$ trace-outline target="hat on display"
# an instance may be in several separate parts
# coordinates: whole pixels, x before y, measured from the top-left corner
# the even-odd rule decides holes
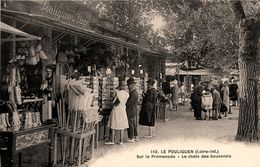
[[[154,79],[149,79],[147,82],[147,84],[152,85],[154,85],[155,82]]]
[[[130,77],[127,81],[127,85],[134,84],[135,84],[134,78]]]
[[[119,81],[119,86],[118,84],[117,89],[124,89],[126,85],[124,81]]]

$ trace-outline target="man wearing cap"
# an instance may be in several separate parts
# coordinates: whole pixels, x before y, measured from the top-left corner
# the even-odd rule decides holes
[[[137,127],[137,110],[138,96],[139,98],[138,93],[135,87],[135,83],[134,78],[130,77],[127,81],[127,83],[129,91],[129,97],[126,104],[126,110],[128,119],[129,127],[127,130],[128,134],[128,140],[125,141],[130,142],[132,142],[139,141]]]

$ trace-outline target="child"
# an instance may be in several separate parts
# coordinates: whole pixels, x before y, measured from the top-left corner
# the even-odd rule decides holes
[[[212,95],[211,94],[209,90],[208,89],[204,89],[206,90],[203,90],[202,101],[201,106],[202,104],[202,109],[206,111],[205,112],[204,120],[208,120],[212,117],[211,114],[210,110],[212,109],[213,101]]]

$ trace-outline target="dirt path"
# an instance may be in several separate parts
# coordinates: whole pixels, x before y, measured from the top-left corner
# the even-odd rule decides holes
[[[223,119],[206,121],[204,120],[195,120],[193,117],[193,112],[190,111],[188,106],[181,106],[177,112],[170,112],[170,120],[167,122],[156,122],[156,136],[152,139],[145,139],[141,137],[145,135],[145,127],[139,127],[139,133],[141,138],[138,143],[126,143],[123,145],[118,145],[118,144],[111,146],[104,145],[103,141],[101,142],[99,147],[95,152],[95,160],[90,165],[90,167],[99,167],[104,166],[108,167],[117,166],[143,166],[141,167],[147,166],[151,167],[155,166],[175,166],[180,167],[193,166],[197,166],[201,167],[205,166],[215,167],[213,166],[230,167],[238,167],[242,166],[253,167],[259,167],[260,163],[257,160],[260,154],[260,144],[249,144],[239,143],[234,140],[237,128],[238,120],[238,107],[232,107],[233,114],[229,114],[228,118]]]

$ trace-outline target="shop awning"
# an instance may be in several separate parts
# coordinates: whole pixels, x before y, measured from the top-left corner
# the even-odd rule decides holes
[[[29,34],[20,30],[9,25],[2,22],[1,23],[0,28],[1,32],[5,32],[13,35],[17,35],[16,36],[15,38],[9,38],[1,39],[1,42],[13,41],[17,41],[34,40],[41,40],[41,37],[36,36],[32,35]]]
[[[176,68],[166,68],[166,75],[189,75],[196,76],[194,75],[206,76],[222,76],[227,75],[230,73],[224,70],[220,70],[216,68],[210,69],[199,69],[191,70],[187,71]]]
[[[209,71],[209,69],[200,69],[187,71],[175,68],[166,68],[166,75],[174,75],[172,76],[177,75],[202,75],[206,76],[209,75],[207,76],[211,75]]]
[[[143,52],[149,53],[153,55],[160,55],[160,53],[156,51],[151,50],[147,48],[144,48],[135,43],[131,43],[126,41],[121,40],[121,39],[100,34],[92,30],[85,29],[62,22],[59,21],[54,18],[52,18],[45,16],[35,14],[31,14],[23,12],[14,11],[10,10],[2,9],[2,15],[5,13],[15,15],[15,19],[20,19],[28,21],[32,23],[35,23],[39,25],[44,25],[44,26],[52,28],[52,29],[70,33],[91,39],[95,41],[102,42],[110,44],[114,44],[123,46],[135,49],[137,49]]]

